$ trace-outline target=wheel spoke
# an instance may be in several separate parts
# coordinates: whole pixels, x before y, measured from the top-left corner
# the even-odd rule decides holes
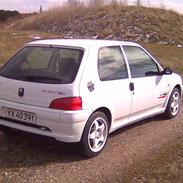
[[[175,93],[173,96],[173,102],[175,102],[176,98]]]
[[[173,101],[174,103],[178,103],[179,101],[179,96],[176,92],[173,96]]]
[[[105,129],[105,125],[103,124],[99,127],[102,132],[103,133]]]
[[[96,132],[100,127],[99,126],[99,122],[97,120],[94,122],[95,130]]]
[[[102,135],[99,140],[101,142],[103,142],[105,140],[104,135]]]
[[[178,103],[175,107],[175,111],[177,112],[179,108],[179,107]]]
[[[91,150],[91,151],[95,152],[99,152],[104,146],[105,145],[108,134],[108,127],[105,119],[101,117],[99,117],[95,119],[92,123],[89,130],[88,137],[88,143],[90,144],[88,144]]]
[[[98,147],[100,140],[96,138],[93,142],[93,148],[96,148],[94,149],[98,148]]]
[[[176,112],[176,108],[174,107],[172,107],[172,113],[174,114]]]
[[[178,113],[180,108],[181,98],[180,93],[177,88],[174,88],[170,96],[167,107],[166,106],[166,110],[164,114],[166,118],[167,117],[169,119],[174,118]]]
[[[173,101],[171,104],[171,108],[174,108],[175,104]]]
[[[173,98],[171,105],[172,114],[175,115],[176,115],[177,111],[178,113],[179,108],[180,100],[179,102],[180,98],[178,93],[174,93]]]
[[[95,138],[95,131],[90,134],[89,135],[89,139],[90,139],[94,140]]]

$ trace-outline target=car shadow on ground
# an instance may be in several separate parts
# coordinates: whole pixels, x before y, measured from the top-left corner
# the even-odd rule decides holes
[[[19,131],[11,131],[11,133],[6,134],[0,133],[0,169],[5,168],[9,168],[28,167],[39,166],[47,164],[56,162],[57,163],[68,163],[72,162],[81,161],[85,159],[86,158],[82,156],[80,152],[81,152],[79,144],[70,143],[63,143],[51,138],[37,135]]]
[[[79,144],[75,144],[63,143],[55,140],[51,138],[23,132],[19,131],[14,131],[8,134],[4,134],[0,133],[0,169],[7,168],[12,168],[29,167],[40,166],[45,165],[51,163],[68,163],[87,160],[87,157],[82,156]],[[154,121],[158,121],[163,119],[157,117],[153,117],[125,127],[114,132],[109,136],[116,136],[119,134],[136,127]]]

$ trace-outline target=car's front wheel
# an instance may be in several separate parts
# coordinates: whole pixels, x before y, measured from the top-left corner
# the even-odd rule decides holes
[[[105,114],[101,112],[96,112],[89,118],[84,129],[84,130],[81,141],[82,149],[83,153],[88,157],[93,157],[99,154],[103,149],[104,148],[107,141],[109,130],[109,122]]]
[[[164,115],[167,119],[171,119],[175,117],[178,113],[180,108],[181,99],[181,95],[178,89],[176,88],[174,88],[170,96],[168,104],[165,112]]]

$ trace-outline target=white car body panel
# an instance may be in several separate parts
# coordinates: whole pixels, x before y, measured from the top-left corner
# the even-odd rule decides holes
[[[0,80],[0,99],[4,99],[15,102],[25,104],[36,106],[45,107],[49,107],[50,103],[53,99],[58,98],[68,97],[73,95],[75,96],[79,96],[78,89],[74,90],[74,86],[72,84],[68,85],[52,84],[44,84],[29,82],[22,81],[9,79],[7,78],[1,77]],[[25,92],[24,97],[19,97],[18,94],[18,89],[22,87],[25,88]]]
[[[5,118],[6,117],[5,108],[11,108],[23,111],[28,111],[32,113],[36,114],[37,120],[35,124],[33,123],[24,124],[22,123],[15,123],[10,120],[5,119],[1,118],[0,120],[0,124],[5,126],[10,127],[29,132],[47,136],[53,137],[58,140],[66,142],[79,142],[80,140],[83,129],[86,122],[86,120],[91,113],[92,112],[91,110],[71,111],[64,111],[46,108],[29,105],[26,105],[12,102],[3,100],[0,100],[0,116]],[[49,130],[43,128],[47,127]],[[34,128],[34,126],[35,125],[38,127]]]
[[[132,79],[132,83],[133,82],[135,87],[135,91],[133,92],[132,99],[133,102],[132,105],[131,113],[135,113],[149,109],[151,110],[152,109],[157,107],[161,109],[165,101],[166,97],[168,93],[168,89],[167,76],[151,76],[153,77],[140,78],[136,78]],[[164,98],[162,98],[160,97],[164,94],[166,94]]]
[[[83,131],[87,121],[93,112],[99,109],[104,108],[111,112],[111,118],[110,133],[119,128],[151,116],[162,113],[165,111],[171,92],[176,85],[179,85],[182,89],[182,81],[179,75],[175,74],[158,76],[154,76],[142,78],[131,78],[129,67],[127,64],[129,78],[121,80],[105,81],[101,81],[98,74],[98,52],[99,48],[107,46],[117,46],[130,45],[143,48],[141,46],[135,43],[114,41],[70,40],[43,40],[41,41],[32,42],[26,45],[33,46],[44,46],[51,45],[56,47],[75,48],[80,48],[85,51],[81,64],[74,82],[69,84],[44,84],[22,81],[0,77],[0,124],[9,127],[29,132],[52,137],[58,140],[66,142],[79,142],[81,139]],[[77,96],[82,97],[82,110],[72,111],[68,111],[52,109],[48,108],[52,100],[59,98],[72,97]],[[17,123],[6,118],[5,108],[10,108],[30,112],[36,114],[37,119],[35,124]],[[17,95],[18,89],[22,87],[25,88],[25,97],[20,97]],[[129,91],[129,83],[134,82],[135,91]],[[92,86],[92,91],[88,88]],[[165,94],[165,97],[160,97]]]

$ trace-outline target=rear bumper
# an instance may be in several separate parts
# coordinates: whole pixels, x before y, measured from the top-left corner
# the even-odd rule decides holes
[[[84,127],[84,122],[65,124],[67,123],[63,124],[63,123],[58,126],[61,126],[61,130],[59,127],[59,130],[54,130],[53,131],[52,126],[45,126],[51,130],[49,131],[42,129],[40,129],[32,127],[31,127],[24,125],[17,124],[9,121],[8,120],[0,119],[0,125],[16,129],[21,130],[23,131],[32,133],[41,135],[55,138],[57,140],[64,142],[79,142],[81,138]]]
[[[78,142],[82,139],[81,138],[86,122],[93,111],[89,109],[88,110],[72,111],[65,111],[57,110],[46,108],[27,105],[15,103],[3,100],[0,100],[0,125],[28,132],[46,136],[55,138],[57,140],[64,142]],[[5,110],[7,108],[11,108],[19,110],[27,111],[28,112],[35,113],[37,118],[36,123],[18,122],[8,119],[6,119],[6,115]]]

